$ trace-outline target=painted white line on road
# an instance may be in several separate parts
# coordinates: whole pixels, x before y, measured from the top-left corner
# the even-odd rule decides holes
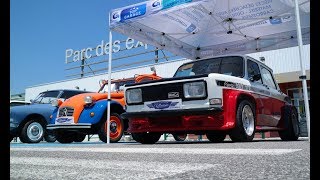
[[[11,151],[63,151],[86,152],[98,152],[121,153],[149,153],[164,154],[162,153],[171,154],[212,154],[233,155],[280,155],[288,153],[292,153],[303,149],[246,149],[242,148],[232,149],[220,149],[198,148],[98,148],[78,147],[56,148],[50,148],[10,148]]]
[[[119,161],[101,160],[79,159],[55,158],[31,157],[10,157],[10,167],[12,170],[10,174],[11,177],[30,177],[31,174],[33,178],[39,177],[42,179],[50,178],[60,179],[57,176],[72,178],[72,177],[84,179],[91,178],[89,179],[102,178],[100,177],[91,177],[94,176],[100,176],[101,173],[83,173],[86,172],[96,172],[100,170],[103,174],[104,178],[111,179],[115,178],[120,179],[132,179],[133,175],[137,179],[151,179],[169,176],[190,171],[200,171],[221,166],[220,164],[192,163],[181,163],[159,162],[135,161]],[[37,168],[32,167],[38,171],[33,174],[27,169],[33,166],[37,166]]]

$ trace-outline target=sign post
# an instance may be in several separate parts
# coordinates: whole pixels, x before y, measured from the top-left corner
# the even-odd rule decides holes
[[[111,75],[112,67],[111,69],[112,53],[112,33],[110,28],[109,29],[109,55],[108,72],[108,95],[107,112],[107,144],[110,144],[110,110],[111,94]],[[109,13],[109,21],[110,23],[110,15]],[[109,28],[111,24],[109,23]]]
[[[302,52],[302,48],[303,44],[302,41],[302,37],[300,21],[300,17],[298,0],[295,0],[295,12],[296,20],[297,32],[297,36],[299,47],[299,55],[301,71],[302,75],[300,76],[302,80],[303,90],[304,102],[305,106],[306,118],[307,123],[308,135],[309,143],[310,141],[310,118],[309,105],[307,88],[306,75],[305,68],[303,64],[302,57],[303,59]]]

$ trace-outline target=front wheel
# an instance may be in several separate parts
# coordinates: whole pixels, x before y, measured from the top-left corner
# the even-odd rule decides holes
[[[26,143],[39,143],[43,138],[45,133],[44,128],[44,126],[39,122],[35,120],[30,120],[32,121],[27,122],[23,127],[21,131],[21,133],[19,137],[21,141],[21,142]]]
[[[117,113],[111,113],[110,116],[110,142],[113,143],[118,142],[121,138],[124,132],[124,126],[123,121]],[[104,142],[107,143],[107,132],[108,134],[107,125],[107,119],[106,112],[105,115],[103,117],[102,122],[103,122],[98,133],[99,139]]]
[[[161,133],[133,133],[131,134],[133,139],[138,142],[144,144],[154,144],[160,139],[161,135]]]
[[[229,135],[233,142],[239,142],[252,141],[254,137],[255,133],[255,109],[253,104],[247,100],[242,100],[239,104],[237,108],[236,117],[236,122],[235,127],[231,130]]]

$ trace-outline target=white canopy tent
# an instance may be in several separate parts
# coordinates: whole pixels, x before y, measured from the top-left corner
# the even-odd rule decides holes
[[[110,43],[112,38],[112,31],[121,33],[143,42],[168,51],[183,57],[191,59],[201,59],[219,55],[230,54],[245,54],[290,47],[299,45],[301,72],[301,78],[303,81],[303,88],[308,130],[309,141],[310,139],[310,119],[306,80],[304,67],[302,61],[301,49],[303,44],[309,44],[310,40],[310,0],[152,0],[112,10],[109,15],[110,37]],[[111,77],[111,50],[109,55],[109,77]]]

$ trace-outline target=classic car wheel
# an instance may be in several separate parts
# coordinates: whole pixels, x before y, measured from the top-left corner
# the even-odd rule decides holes
[[[77,133],[74,138],[74,142],[81,142],[85,139],[86,135],[86,134]]]
[[[42,124],[35,120],[30,120],[32,121],[27,122],[23,127],[21,131],[20,138],[21,142],[26,143],[36,143],[40,142],[43,138],[45,133],[44,132],[44,128]]]
[[[279,131],[278,132],[281,139],[285,141],[294,141],[298,140],[300,132],[298,117],[298,115],[296,111],[295,110],[287,109],[286,109],[284,113],[285,114],[285,118],[284,118],[287,122],[287,126],[285,130]]]
[[[138,142],[144,144],[154,144],[160,139],[161,135],[161,133],[133,133],[131,134],[133,139]]]
[[[212,142],[217,143],[223,142],[226,136],[226,133],[224,132],[214,131],[210,131],[212,132],[208,132],[206,135],[208,140]]]
[[[178,141],[183,141],[187,138],[187,134],[181,133],[183,134],[180,133],[178,134],[172,134],[175,140]]]
[[[51,131],[47,131],[47,132],[44,137],[44,138],[46,142],[51,143],[56,141],[56,137],[54,133]]]
[[[56,138],[59,143],[64,143],[62,144],[68,143],[72,143],[74,141],[75,137],[75,133],[71,132],[57,132],[56,134]]]
[[[252,141],[254,137],[255,133],[255,110],[254,105],[250,102],[246,100],[242,100],[239,104],[237,108],[236,117],[236,123],[235,127],[231,130],[229,135],[232,140],[233,141],[237,142]]]
[[[118,142],[121,138],[124,132],[124,126],[123,121],[117,113],[111,113],[110,116],[110,142],[113,143]],[[107,119],[106,112],[105,115],[103,117],[102,125],[99,132],[98,131],[99,139],[102,141],[106,143],[107,143]]]

